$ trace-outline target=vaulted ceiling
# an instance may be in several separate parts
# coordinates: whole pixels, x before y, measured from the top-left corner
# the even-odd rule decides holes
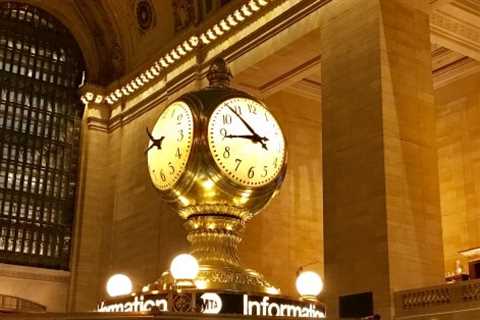
[[[89,81],[98,84],[108,84],[142,64],[150,56],[170,39],[174,34],[173,30],[172,11],[171,1],[163,0],[150,0],[154,13],[151,27],[144,31],[137,23],[136,10],[136,4],[139,0],[22,0],[18,2],[31,4],[45,10],[54,16],[70,29],[82,49],[87,66]]]
[[[84,54],[87,66],[89,82],[104,85],[110,84],[125,75],[140,69],[154,57],[162,48],[173,45],[175,36],[173,16],[172,0],[145,0],[151,4],[153,10],[152,25],[146,30],[141,28],[138,23],[135,5],[141,0],[21,0],[48,11],[69,28],[79,44]],[[458,70],[464,73],[478,72],[480,57],[480,0],[430,0],[431,9],[432,69],[436,86],[458,76]],[[284,47],[283,49],[250,68],[240,76],[239,83],[253,90],[266,94],[282,82],[296,89],[315,91],[321,83],[320,68],[321,49],[315,39],[320,37],[313,33],[303,39]],[[305,46],[303,51],[297,49]],[[263,72],[257,72],[260,67]]]

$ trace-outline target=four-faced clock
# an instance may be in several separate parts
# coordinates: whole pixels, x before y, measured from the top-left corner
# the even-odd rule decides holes
[[[208,144],[216,164],[224,175],[236,183],[248,187],[257,187],[265,185],[274,180],[282,169],[285,159],[285,141],[278,123],[270,112],[260,103],[249,98],[237,97],[225,101],[215,108],[208,123]]]
[[[159,190],[166,190],[174,186],[184,171],[190,154],[193,138],[193,115],[188,105],[182,101],[176,101],[167,107],[163,112],[154,127],[152,133],[148,132],[150,141],[148,148],[148,162],[149,172],[153,183]]]

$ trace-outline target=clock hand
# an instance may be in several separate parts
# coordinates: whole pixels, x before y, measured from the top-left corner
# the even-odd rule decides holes
[[[145,150],[145,154],[146,153],[151,149],[154,147],[158,147],[156,148],[160,150],[162,149],[162,143],[165,137],[163,136],[162,135],[159,139],[155,139],[151,133],[149,131],[147,126],[146,131],[150,141],[152,141],[152,144]]]
[[[257,142],[261,144],[263,149],[268,150],[267,145],[266,147],[265,141],[269,141],[267,137],[262,137],[256,133],[253,129],[243,118],[240,114],[235,111],[236,110],[229,106],[228,107],[241,121],[253,135],[253,139],[249,139],[256,143]]]
[[[268,150],[265,143],[263,142],[268,141],[268,139],[267,137],[263,137],[252,135],[225,135],[224,138],[243,138],[248,139],[255,143],[260,143],[265,150]]]

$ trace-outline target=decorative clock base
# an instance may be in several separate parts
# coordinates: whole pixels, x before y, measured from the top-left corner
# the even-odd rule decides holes
[[[187,238],[193,247],[191,253],[195,256],[199,264],[199,273],[195,281],[196,289],[207,290],[215,290],[235,292],[241,292],[277,294],[281,291],[274,287],[259,273],[253,270],[244,268],[240,265],[238,254],[238,246],[241,241],[241,234],[245,227],[245,223],[242,219],[226,214],[222,215],[218,214],[212,215],[198,214],[187,219],[185,226],[188,232]],[[170,276],[166,271],[154,286],[160,290],[164,290],[173,286],[173,280]]]

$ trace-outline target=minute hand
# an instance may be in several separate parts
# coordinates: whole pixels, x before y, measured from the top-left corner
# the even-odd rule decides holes
[[[240,114],[236,112],[233,108],[229,106],[228,108],[238,117],[247,128],[253,135],[256,138],[254,139],[250,139],[254,142],[259,142],[265,150],[269,150],[264,142],[264,141],[268,141],[268,138],[266,137],[262,137],[256,133],[253,129],[243,118]]]

